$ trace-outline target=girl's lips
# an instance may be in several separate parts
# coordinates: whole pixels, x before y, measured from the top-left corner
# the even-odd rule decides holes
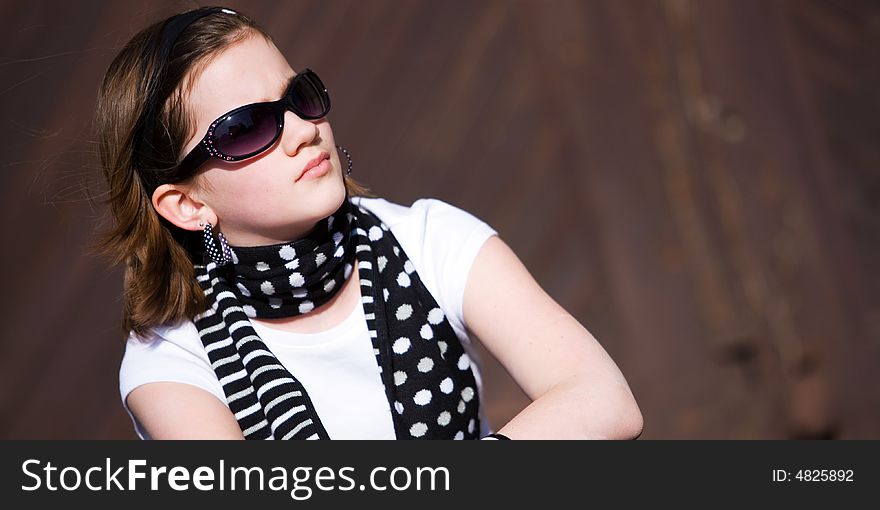
[[[318,156],[308,162],[304,167],[300,173],[299,177],[297,177],[296,181],[300,180],[309,170],[323,163],[323,161],[329,161],[329,153],[322,151]]]
[[[320,177],[329,173],[331,167],[329,159],[322,159],[319,164],[310,168],[303,173],[297,180],[307,180]]]

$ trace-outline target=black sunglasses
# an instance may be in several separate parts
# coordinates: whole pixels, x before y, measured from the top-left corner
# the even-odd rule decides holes
[[[248,104],[229,111],[212,122],[206,134],[196,146],[184,158],[179,166],[179,174],[188,175],[212,157],[231,162],[241,161],[255,156],[267,150],[276,142],[283,130],[285,111],[291,110],[304,120],[315,120],[326,116],[330,108],[330,100],[328,92],[316,73],[307,68],[293,77],[287,89],[281,98],[275,101]]]

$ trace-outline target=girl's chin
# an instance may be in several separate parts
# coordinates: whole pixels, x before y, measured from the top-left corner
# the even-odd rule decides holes
[[[316,185],[306,193],[302,193],[296,200],[295,208],[300,215],[312,212],[317,215],[323,215],[324,218],[336,211],[341,205],[346,196],[346,192],[344,183],[328,178],[324,183],[310,183]]]

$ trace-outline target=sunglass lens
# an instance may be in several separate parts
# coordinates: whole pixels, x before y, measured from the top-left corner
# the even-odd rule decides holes
[[[294,108],[303,118],[310,119],[318,119],[323,117],[328,113],[330,106],[329,96],[322,82],[314,72],[306,70],[296,78],[289,93],[289,98]]]
[[[217,125],[214,130],[214,147],[225,155],[235,157],[249,156],[266,148],[275,138],[278,132],[276,112],[268,105],[255,105],[232,115]]]

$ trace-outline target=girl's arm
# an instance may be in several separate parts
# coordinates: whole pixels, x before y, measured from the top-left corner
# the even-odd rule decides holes
[[[541,288],[511,249],[498,236],[492,236],[482,246],[469,273],[463,300],[463,313],[467,327],[505,368],[533,402],[497,431],[514,439],[634,439],[641,434],[643,423],[641,412],[625,379],[615,363],[592,335]]]
[[[174,382],[153,382],[139,386],[130,392],[127,398],[127,403],[131,411],[153,439],[244,439],[241,429],[230,409],[209,392],[190,384]]]

